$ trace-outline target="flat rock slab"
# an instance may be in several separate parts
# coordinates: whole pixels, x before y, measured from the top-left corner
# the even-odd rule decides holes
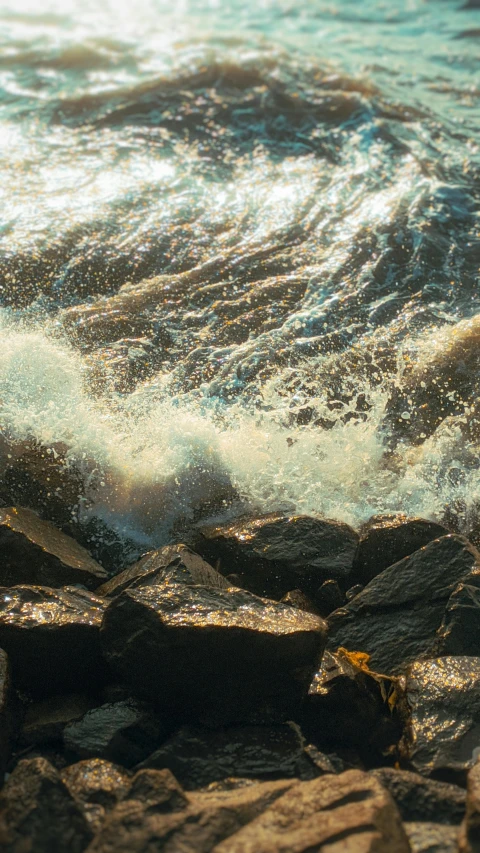
[[[428,821],[437,824],[459,825],[464,817],[466,805],[466,793],[464,788],[450,783],[440,782],[410,771],[384,767],[371,772],[389,792],[395,801],[403,821],[414,822]]]
[[[62,781],[58,773],[50,763],[42,758],[20,761],[10,776],[0,794],[0,847],[3,853],[66,853],[82,853],[94,836],[80,803],[76,801]]]
[[[49,522],[42,520],[31,510],[19,507],[0,508],[0,585],[7,586],[22,584],[47,585],[53,588],[71,584],[81,584],[93,590],[108,578],[107,572],[91,556],[88,551]]]
[[[331,650],[341,646],[353,651],[367,652],[371,657],[369,666],[378,673],[399,674],[410,664],[433,651],[436,637],[449,597],[459,582],[471,577],[476,584],[479,574],[480,554],[465,538],[454,535],[449,535],[433,541],[410,556],[386,569],[372,580],[363,590],[345,606],[332,613],[328,619],[329,629],[328,645]]]
[[[361,527],[360,538],[354,561],[354,574],[359,583],[366,584],[386,568],[412,554],[433,540],[450,533],[444,526],[421,518],[410,518],[400,515],[395,516],[378,516],[373,518]]]
[[[111,602],[105,613],[102,630],[105,655],[122,680],[139,695],[153,700],[185,720],[203,720],[224,722],[241,722],[271,714],[284,717],[295,711],[306,693],[315,667],[323,651],[326,638],[326,625],[322,619],[291,607],[257,597],[245,591],[232,588],[226,591],[175,584],[126,590]]]
[[[405,681],[403,700],[407,722],[403,743],[404,750],[413,768],[423,775],[434,775],[438,777],[462,780],[474,761],[473,751],[480,745],[480,657],[450,656],[416,663],[408,670]]]
[[[405,828],[410,844],[412,853],[458,853],[458,829],[454,826],[447,826],[442,824],[427,822],[410,822],[405,824]]]
[[[224,589],[230,586],[229,582],[197,554],[192,551],[184,544],[166,546],[147,554],[140,560],[104,584],[97,590],[97,594],[112,597],[118,595],[126,589],[151,584],[160,584],[164,582],[177,583],[183,583],[189,585],[201,585]]]
[[[199,527],[195,542],[195,548],[216,567],[219,559],[221,574],[238,573],[242,579],[241,585],[257,594],[279,598],[293,589],[299,589],[308,596],[313,596],[325,580],[334,579],[345,589],[351,585],[352,567],[358,541],[358,534],[348,525],[335,521],[308,516],[273,514],[246,518],[220,525]]]
[[[100,640],[100,627],[104,611],[104,601],[90,592],[72,587],[60,589],[26,585],[0,589],[0,646],[6,650],[10,659],[14,686],[37,695],[44,695],[93,688],[99,685],[105,677],[105,665],[102,658]]]

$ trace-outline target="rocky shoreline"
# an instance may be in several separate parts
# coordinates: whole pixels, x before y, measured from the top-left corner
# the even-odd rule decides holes
[[[313,853],[383,853],[467,853],[480,850],[480,589],[480,553],[469,540],[432,521],[394,516],[374,517],[357,532],[345,524],[318,518],[271,513],[213,525],[197,524],[183,542],[151,552],[123,571],[108,573],[80,544],[27,508],[0,507],[0,849],[10,853],[154,853]]]

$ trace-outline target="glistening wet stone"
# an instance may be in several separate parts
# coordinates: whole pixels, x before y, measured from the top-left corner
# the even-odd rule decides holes
[[[452,825],[457,825],[461,823],[464,816],[466,804],[466,794],[465,789],[457,785],[438,781],[430,778],[426,778],[417,773],[390,767],[384,767],[372,771],[372,775],[387,789],[395,801],[403,820],[411,822],[420,821],[427,821]]]
[[[480,655],[480,578],[469,578],[472,582],[459,584],[452,593],[448,601],[442,623],[437,632],[437,640],[435,646],[435,653],[441,655]]]
[[[46,585],[52,587],[59,587],[70,584],[81,584],[90,589],[94,589],[107,579],[107,573],[90,555],[87,550],[48,522],[41,519],[31,510],[19,507],[0,508],[0,585],[7,586],[22,584]]]
[[[378,575],[350,602],[330,615],[328,644],[331,651],[341,646],[353,651],[367,652],[371,657],[369,667],[379,673],[397,674],[420,657],[433,653],[437,631],[442,621],[449,597],[460,581],[478,582],[480,554],[465,538],[454,535],[449,535],[433,541],[410,556],[386,569]]]
[[[72,587],[61,589],[27,585],[0,589],[0,645],[8,654],[11,662],[13,686],[37,695],[45,695],[99,687],[106,677],[106,667],[102,656],[100,642],[100,627],[104,611],[104,601],[93,593]]]
[[[358,534],[346,524],[313,516],[272,514],[243,518],[215,526],[200,527],[194,541],[195,548],[215,566],[220,559],[220,569],[223,574],[238,572],[242,577],[243,585],[255,593],[279,598],[293,589],[299,589],[308,596],[313,596],[324,580],[335,579],[344,589],[351,585],[352,565],[358,541]]]
[[[322,654],[326,638],[326,625],[321,618],[234,588],[222,590],[173,584],[126,590],[107,607],[102,627],[102,636],[105,655],[125,683],[140,695],[151,699],[186,720],[208,719],[223,722],[238,722],[272,716],[283,719],[296,710],[307,691],[313,671]]]

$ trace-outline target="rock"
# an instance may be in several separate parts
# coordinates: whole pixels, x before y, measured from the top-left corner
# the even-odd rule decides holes
[[[459,786],[423,777],[417,773],[388,767],[384,767],[372,771],[372,775],[389,791],[397,806],[403,821],[414,822],[430,821],[435,824],[448,824],[455,825],[460,824],[464,816],[466,804],[466,791]]]
[[[360,538],[354,561],[354,573],[359,582],[365,585],[389,566],[400,561],[434,540],[450,533],[444,526],[421,518],[408,518],[402,515],[373,516],[360,530]]]
[[[403,712],[406,718],[406,725],[402,746],[405,755],[414,769],[423,775],[452,780],[462,781],[473,760],[472,756],[474,749],[480,745],[480,657],[454,656],[418,662],[409,668],[406,676],[402,700]]]
[[[246,588],[257,594],[280,598],[290,590],[297,588],[312,598],[324,580],[335,579],[344,589],[350,585],[353,560],[358,541],[358,534],[347,524],[315,517],[288,515],[273,513],[263,516],[249,517],[215,526],[204,526],[199,528],[195,541],[196,550],[214,565],[220,560],[222,574],[233,572],[240,573]]]
[[[0,644],[10,656],[13,685],[32,694],[43,695],[95,688],[104,680],[106,673],[100,645],[100,627],[104,609],[104,601],[92,593],[71,587],[55,589],[39,586],[18,586],[9,588],[0,588]]]
[[[480,655],[480,588],[470,583],[461,583],[454,590],[447,604],[442,623],[437,633],[437,640],[435,644],[435,652],[439,655]]]
[[[112,597],[118,595],[127,588],[133,588],[149,584],[159,584],[163,582],[210,586],[214,588],[226,588],[231,584],[198,555],[193,552],[185,545],[170,545],[147,554],[139,561],[105,583],[97,590],[97,594]]]
[[[45,759],[37,758],[32,760],[24,760],[19,763],[10,776],[0,794],[0,849],[5,853],[64,853],[81,853],[88,846],[93,834],[80,804],[74,799],[56,771]]]
[[[304,740],[301,734],[295,727],[287,725],[268,726],[254,726],[231,727],[219,730],[186,727],[177,732],[158,750],[146,759],[142,766],[156,768],[169,768],[186,790],[193,790],[230,777],[265,779],[298,777],[303,778],[313,778],[322,772],[317,765],[304,751]]]
[[[314,600],[322,617],[326,617],[335,610],[343,606],[345,602],[345,596],[340,589],[337,581],[331,579],[324,582],[317,591],[314,596]]]
[[[10,672],[9,662],[6,652],[0,648],[0,789],[2,785],[10,750],[11,716],[11,695]]]
[[[456,827],[437,823],[423,822],[411,822],[404,824],[405,830],[409,840],[412,853],[458,853],[458,831]]]
[[[466,813],[459,834],[459,846],[461,853],[479,853],[480,849],[480,763],[478,760],[469,772],[467,778],[467,792]]]
[[[105,704],[87,711],[83,718],[67,726],[64,731],[64,742],[67,749],[83,758],[97,757],[116,762],[126,767],[132,767],[147,757],[164,739],[169,731],[163,720],[156,715],[148,704],[131,699]]]
[[[127,795],[132,781],[129,773],[123,769],[110,762],[98,758],[79,762],[65,768],[60,774],[62,780],[74,798],[84,804],[89,803],[99,804],[107,809],[112,808]]]
[[[327,776],[295,785],[254,820],[223,842],[213,848],[214,853],[300,853],[325,850],[329,853],[345,853],[349,851],[362,853],[410,853],[410,847],[397,810],[389,794],[369,775],[353,769],[338,776]]]
[[[388,704],[388,697],[394,685],[389,679],[381,678],[369,671],[366,665],[356,664],[353,654],[350,658],[340,650],[336,653],[325,652],[320,666],[312,681],[301,715],[302,728],[308,738],[323,746],[344,747],[356,747],[363,759],[369,761],[373,755],[380,755],[381,751],[398,740],[401,732],[398,721],[391,713]]]
[[[137,800],[145,804],[148,810],[159,812],[171,812],[185,808],[188,804],[188,800],[181,786],[171,772],[167,769],[160,770],[152,769],[141,769],[135,775],[126,795],[126,799]]]
[[[433,541],[410,556],[386,569],[366,586],[363,591],[342,608],[331,614],[328,620],[329,628],[328,647],[333,650],[341,645],[352,651],[361,651],[370,654],[370,667],[377,672],[389,674],[401,673],[407,665],[433,652],[436,632],[440,625],[449,597],[459,582],[468,578],[478,578],[480,554],[464,538],[456,535],[449,535]]]
[[[22,584],[47,585],[54,588],[70,584],[81,584],[93,590],[107,578],[107,573],[90,555],[81,545],[57,529],[50,523],[39,518],[33,511],[18,507],[0,508],[0,585],[7,586]]]
[[[364,588],[362,584],[356,584],[346,591],[345,596],[346,601],[349,602],[359,594]]]
[[[313,614],[319,615],[318,609],[312,601],[299,590],[292,590],[282,597],[281,602]]]
[[[236,589],[223,590],[174,584],[126,590],[107,607],[102,627],[105,655],[122,679],[139,695],[152,700],[184,720],[208,720],[209,724],[246,721],[272,714],[277,718],[289,718],[307,691],[313,671],[325,645],[326,625],[320,618],[289,606],[259,598],[245,591]]]
[[[32,704],[27,707],[21,733],[21,743],[26,744],[43,744],[63,741],[63,731],[66,726],[76,720],[80,719],[92,706],[92,699],[85,694],[66,694],[68,695],[54,696]]]

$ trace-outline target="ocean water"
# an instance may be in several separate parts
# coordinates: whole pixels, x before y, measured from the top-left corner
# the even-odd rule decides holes
[[[198,519],[230,516],[248,509],[316,513],[358,525],[374,514],[397,511],[448,521],[472,536],[479,527],[480,483],[480,217],[480,6],[476,0],[295,0],[137,0],[76,0],[9,0],[0,7],[0,469],[4,500],[30,499],[18,490],[18,466],[30,485],[38,481],[83,522],[96,517],[141,548],[169,541]]]

